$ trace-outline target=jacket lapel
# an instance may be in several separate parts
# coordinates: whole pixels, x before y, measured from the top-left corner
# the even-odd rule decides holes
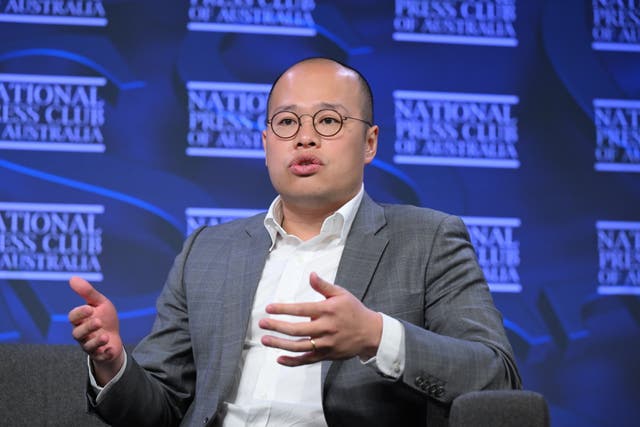
[[[228,273],[225,282],[223,300],[227,306],[223,320],[225,335],[225,341],[223,345],[222,362],[229,361],[224,372],[227,380],[222,382],[227,386],[221,396],[226,396],[233,383],[233,376],[236,370],[237,362],[240,358],[256,291],[264,266],[271,241],[263,225],[264,214],[249,222],[245,230],[246,234],[242,235],[233,243],[229,249],[230,254],[229,259]]]
[[[337,271],[335,283],[349,291],[356,297],[363,301],[372,279],[381,257],[388,243],[388,238],[377,235],[378,231],[386,225],[386,221],[383,208],[377,204],[365,193],[361,204],[359,208],[346,241],[344,250]],[[332,362],[326,361],[322,363],[322,379],[323,385]]]
[[[388,243],[388,238],[376,234],[386,223],[383,208],[371,200],[365,193],[347,238],[336,276],[336,284],[346,289],[361,300],[364,298],[372,277],[376,269],[381,256]]]

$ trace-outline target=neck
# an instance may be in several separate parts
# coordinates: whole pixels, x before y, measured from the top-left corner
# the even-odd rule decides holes
[[[308,240],[319,234],[324,220],[335,212],[341,206],[335,206],[319,208],[310,208],[308,207],[302,208],[298,206],[287,204],[283,199],[282,208],[283,217],[282,224],[283,229],[288,233],[296,236],[304,241]]]

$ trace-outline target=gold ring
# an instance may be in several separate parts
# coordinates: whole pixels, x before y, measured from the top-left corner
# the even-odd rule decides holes
[[[317,349],[316,344],[314,340],[310,338],[309,340],[312,346],[312,350],[314,353]]]

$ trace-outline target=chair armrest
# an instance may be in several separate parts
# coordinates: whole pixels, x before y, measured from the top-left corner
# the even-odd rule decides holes
[[[487,390],[466,393],[457,397],[452,403],[449,421],[449,427],[473,426],[478,427],[548,427],[550,423],[549,411],[547,403],[543,396],[536,392],[524,390]]]
[[[87,357],[77,345],[64,345],[1,343],[0,348],[0,424],[10,426],[43,426],[47,425],[92,427],[106,426],[96,417],[87,413],[86,393],[87,373]]]

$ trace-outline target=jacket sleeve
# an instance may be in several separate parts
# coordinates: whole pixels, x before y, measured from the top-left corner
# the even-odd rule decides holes
[[[186,241],[181,252],[176,258],[157,302],[157,315],[151,333],[141,341],[130,356],[125,370],[122,376],[101,398],[99,402],[90,405],[90,409],[110,424],[116,426],[141,426],[178,425],[180,421],[193,399],[196,375],[188,322],[188,315],[183,277],[185,267],[192,247],[198,235],[204,228],[199,228]]]
[[[482,271],[478,263],[465,226],[457,216],[445,216],[437,228],[426,265],[425,284],[424,325],[418,325],[403,321],[405,333],[405,368],[402,379],[406,385],[441,402],[449,402],[462,393],[475,390],[521,388],[521,382],[509,342],[506,336],[500,312],[496,309]]]

